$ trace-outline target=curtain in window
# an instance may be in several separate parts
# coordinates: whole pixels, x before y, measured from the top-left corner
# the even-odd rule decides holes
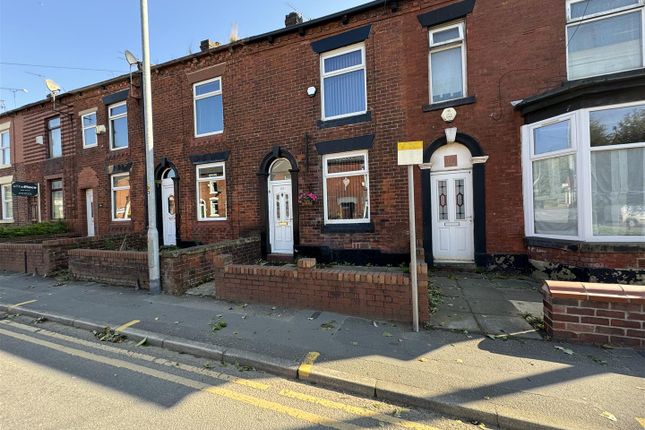
[[[555,235],[576,236],[578,231],[576,176],[575,155],[569,155],[560,157],[541,160],[533,162],[533,197],[535,233]]]
[[[366,110],[365,101],[365,70],[357,70],[352,72],[342,74],[330,77],[324,78],[325,117],[332,117]]]
[[[643,57],[641,42],[642,38],[641,11],[615,16],[568,27],[567,32],[569,57],[568,61],[570,79],[576,79],[584,77],[621,71],[642,67]]]
[[[591,155],[592,204],[592,224],[594,236],[645,236],[645,147],[628,149],[605,151],[594,151]]]
[[[463,82],[461,45],[458,47],[431,53],[432,95],[432,102],[436,103],[452,99],[463,97]]]

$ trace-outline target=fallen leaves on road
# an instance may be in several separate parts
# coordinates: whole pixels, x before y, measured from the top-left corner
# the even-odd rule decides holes
[[[611,413],[607,411],[603,411],[600,415],[608,420],[616,422],[617,420],[617,418]]]
[[[136,346],[141,347],[139,346],[143,346],[145,345],[147,341],[147,337],[144,337],[143,339],[136,344]]]
[[[386,331],[381,334],[385,337],[392,337],[392,334],[387,331]]]
[[[428,358],[422,357],[418,359],[418,361],[422,362],[426,362],[429,360],[427,359]]]
[[[561,351],[568,355],[573,355],[574,353],[571,349],[565,348],[561,346],[554,346],[554,349],[560,350]]]
[[[456,362],[460,364],[462,364],[465,362],[461,359],[456,359]]]
[[[227,323],[223,320],[222,320],[215,322],[210,324],[210,325],[212,332],[215,332],[219,331],[224,328],[227,327]]]
[[[93,330],[92,332],[96,338],[101,341],[105,341],[115,343],[119,343],[124,341],[128,338],[126,336],[115,332],[114,330],[108,327],[106,327],[99,331]]]
[[[320,327],[326,330],[332,330],[336,328],[336,325],[335,327],[336,321],[334,320],[330,320],[332,321],[328,321],[321,324]]]

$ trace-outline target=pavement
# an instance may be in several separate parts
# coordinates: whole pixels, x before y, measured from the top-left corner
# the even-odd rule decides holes
[[[512,335],[518,337],[540,340],[543,335],[527,322],[527,317],[542,319],[543,315],[542,295],[539,291],[541,284],[532,278],[520,276],[510,277],[488,274],[435,272],[430,281],[430,288],[439,292],[441,296],[437,311],[433,313],[429,322],[434,327],[485,334],[502,335]]]
[[[107,326],[118,328],[132,340],[147,339],[148,344],[219,361],[249,366],[277,375],[382,400],[425,408],[438,413],[509,429],[641,429],[645,411],[645,357],[639,351],[559,343],[510,335],[479,334],[475,331],[436,329],[413,333],[407,325],[352,317],[332,313],[217,301],[209,297],[151,295],[141,291],[84,282],[64,282],[20,274],[0,273],[0,311],[38,317],[84,329],[95,329]],[[431,281],[450,285],[453,275],[431,274]],[[456,279],[463,296],[468,296],[459,274]],[[487,278],[481,275],[476,283],[484,285]]]
[[[420,430],[479,430],[475,425],[448,418],[417,408],[405,408],[376,400],[347,395],[271,375],[239,366],[232,366],[152,346],[140,347],[128,340],[116,343],[99,341],[90,332],[50,322],[34,322],[32,318],[17,317],[0,320],[0,397],[2,404],[0,412],[0,426],[3,430],[42,429],[211,429],[246,430],[325,429],[352,430],[377,427],[387,430],[404,427]]]

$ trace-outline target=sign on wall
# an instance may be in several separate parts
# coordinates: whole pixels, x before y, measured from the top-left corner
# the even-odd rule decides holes
[[[410,141],[406,142],[398,142],[397,148],[398,156],[398,165],[414,165],[423,164],[423,141]]]
[[[12,196],[19,196],[32,197],[38,195],[38,184],[29,182],[12,182]]]

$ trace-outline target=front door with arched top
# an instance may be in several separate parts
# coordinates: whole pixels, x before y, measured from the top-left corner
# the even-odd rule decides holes
[[[456,142],[442,147],[433,154],[431,164],[431,211],[432,217],[433,257],[436,262],[457,263],[474,263],[474,237],[472,164],[470,151],[464,146]]]
[[[271,252],[277,254],[293,254],[294,246],[294,242],[293,227],[294,223],[291,175],[290,171],[291,165],[289,161],[283,158],[274,161],[270,167],[268,181],[268,199],[269,221],[269,228]]]
[[[161,187],[163,234],[163,245],[168,246],[176,246],[176,211],[177,211],[175,195],[174,173],[172,169],[169,169],[164,172]]]

